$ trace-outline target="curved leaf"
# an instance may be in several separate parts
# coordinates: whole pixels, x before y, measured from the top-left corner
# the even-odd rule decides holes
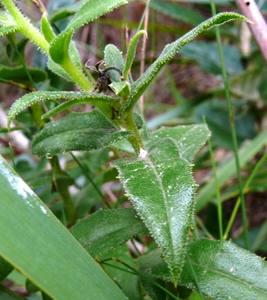
[[[0,202],[1,207],[0,214],[0,255],[13,265],[35,284],[39,287],[47,294],[54,299],[60,300],[73,299],[77,300],[92,299],[100,299],[104,300],[113,299],[127,299],[120,290],[103,271],[99,266],[83,248],[79,244],[67,230],[24,182],[20,177],[13,172],[5,161],[0,156],[0,189],[1,193]]]
[[[193,196],[195,185],[192,175],[192,166],[184,160],[179,158],[179,150],[176,144],[172,139],[167,138],[162,140],[157,146],[151,147],[145,156],[145,151],[138,159],[116,161],[115,165],[119,172],[119,176],[125,190],[135,208],[162,251],[164,258],[167,263],[171,273],[174,283],[177,283],[183,266],[187,245],[188,236],[192,220],[193,208],[194,210]]]
[[[86,0],[81,2],[82,4],[80,8],[74,15],[64,32],[57,36],[52,43],[50,49],[50,54],[53,60],[58,63],[61,63],[69,57],[69,47],[72,36],[76,30],[88,23],[93,21],[101,16],[110,12],[116,8],[128,2],[125,0],[101,0],[103,1],[95,0]]]
[[[100,210],[89,217],[78,222],[71,230],[72,233],[89,253],[93,256],[104,256],[114,249],[119,247],[134,236],[139,234],[146,233],[145,228],[141,220],[137,218],[133,209],[108,209],[104,210]]]
[[[102,94],[97,93],[83,92],[72,92],[58,91],[60,92],[52,91],[39,91],[37,92],[29,93],[25,95],[16,101],[11,107],[9,111],[8,116],[9,122],[16,118],[16,116],[28,108],[37,103],[44,101],[59,101],[63,100],[70,101],[74,101],[96,105],[103,103],[109,104],[112,101],[117,101],[118,99],[113,97]]]
[[[122,138],[128,137],[129,133],[125,131],[120,131],[101,113],[96,110],[88,113],[71,113],[59,121],[48,123],[34,138],[32,143],[33,153],[42,156],[51,156],[69,151],[77,150],[86,151],[98,149],[105,147]]]
[[[162,68],[171,61],[180,50],[184,46],[190,42],[197,37],[197,36],[213,27],[230,21],[237,20],[246,20],[246,18],[239,14],[230,12],[220,13],[210,18],[202,23],[174,42],[170,44],[166,45],[159,57],[154,62],[146,71],[133,85],[131,94],[128,100],[123,107],[123,111],[131,109],[137,101],[154,79]]]
[[[267,299],[267,263],[261,258],[245,250],[230,242],[221,241],[200,240],[190,245],[188,256],[181,278],[181,284],[185,285],[191,288],[199,289],[200,292],[214,299],[240,299],[249,300],[253,299],[262,300]]]
[[[147,32],[144,30],[140,30],[132,37],[129,43],[128,49],[127,51],[126,60],[123,72],[123,76],[126,81],[128,77],[130,71],[136,55],[136,51],[138,43],[140,39],[143,35],[147,36]]]

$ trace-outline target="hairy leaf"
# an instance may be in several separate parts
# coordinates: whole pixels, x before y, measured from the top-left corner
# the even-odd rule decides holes
[[[246,18],[239,14],[235,13],[228,12],[226,13],[220,13],[213,17],[205,21],[174,42],[170,44],[166,45],[159,57],[154,62],[146,71],[133,85],[131,94],[128,100],[125,104],[122,110],[123,111],[131,109],[140,97],[155,78],[161,69],[172,60],[182,47],[189,43],[199,35],[209,29],[213,27],[224,23],[229,21],[238,20],[246,20]]]
[[[91,104],[96,106],[103,103],[109,105],[109,103],[113,101],[116,102],[118,98],[116,98],[102,94],[97,93],[83,92],[72,92],[58,91],[60,92],[52,91],[39,91],[37,92],[29,93],[18,99],[11,107],[8,114],[9,122],[16,118],[16,116],[22,112],[26,109],[37,103],[44,101],[63,101],[61,100],[69,101],[72,103],[86,103]]]
[[[129,198],[150,232],[161,249],[169,268],[174,282],[177,283],[183,266],[187,245],[188,236],[191,224],[194,205],[193,202],[193,196],[195,184],[192,175],[192,166],[186,161],[179,158],[179,150],[175,142],[171,138],[162,139],[155,147],[149,148],[147,153],[143,152],[139,158],[130,160],[120,160],[114,163],[119,172],[119,176],[126,192]]]
[[[182,158],[188,161],[192,161],[195,155],[199,150],[206,142],[210,135],[210,132],[207,126],[203,124],[204,125],[189,125],[173,127],[163,127],[153,133],[152,137],[152,141],[156,143],[160,143],[160,140],[166,137],[173,139],[176,143],[179,153],[180,158]]]
[[[82,2],[80,9],[79,9],[74,15],[71,21],[63,32],[54,39],[50,48],[50,54],[53,60],[58,63],[61,63],[69,57],[69,47],[72,36],[76,30],[88,23],[93,21],[101,16],[110,12],[116,8],[128,2],[125,0],[105,0],[101,1],[95,0],[86,0]]]
[[[239,299],[250,300],[252,299],[263,300],[267,298],[267,263],[261,258],[241,248],[230,242],[222,241],[200,240],[190,245],[187,260],[181,278],[181,284],[191,288],[196,288],[202,293],[214,299]]]
[[[134,236],[146,232],[145,228],[141,220],[136,217],[133,209],[108,209],[104,210],[100,210],[89,217],[81,220],[70,230],[75,237],[92,256],[102,256],[107,254],[114,249],[119,247]]]
[[[31,83],[31,79],[35,82],[39,82],[43,81],[47,79],[47,76],[45,72],[40,69],[34,68],[27,68],[27,71],[24,66],[19,66],[11,67],[3,65],[0,64],[0,82],[12,81],[20,83],[27,84]],[[32,78],[29,78],[29,74],[30,76]]]
[[[123,72],[123,76],[126,81],[127,79],[129,74],[133,63],[135,58],[136,53],[137,45],[140,39],[143,35],[147,35],[147,32],[144,30],[140,30],[132,37],[129,43],[128,49],[127,51],[126,60]]]
[[[89,299],[100,299],[104,300],[113,299],[124,299],[126,298],[121,291],[103,271],[99,266],[85,250],[79,244],[68,231],[34,193],[30,188],[8,165],[0,156],[0,190],[1,194],[0,201],[0,229],[1,233],[0,238],[0,254],[10,263],[53,299],[62,300],[70,299],[83,300],[87,297]]]
[[[114,70],[109,71],[112,81],[114,81],[116,82],[121,80],[121,76],[124,68],[125,63],[123,58],[122,53],[116,46],[112,44],[109,44],[105,47],[104,52],[104,58],[105,66],[108,67],[114,67],[118,69],[121,73],[121,74],[118,72]]]
[[[46,155],[48,156],[75,150],[88,151],[103,148],[114,142],[115,142],[124,137],[128,137],[129,133],[125,131],[120,131],[101,113],[96,110],[88,113],[71,113],[62,119],[58,121],[48,123],[34,138],[32,143],[33,153],[42,156]]]

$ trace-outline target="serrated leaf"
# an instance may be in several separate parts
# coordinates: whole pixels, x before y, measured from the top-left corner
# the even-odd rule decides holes
[[[26,183],[10,168],[5,160],[0,155],[0,190],[1,194],[0,201],[0,254],[10,263],[53,299],[62,300],[71,299],[75,300],[94,299],[108,300],[109,299],[124,299],[126,298],[121,291],[92,258],[81,246],[51,212],[34,193]]]
[[[181,278],[181,284],[185,285],[191,288],[196,288],[202,293],[214,299],[224,300],[229,299],[237,300],[241,299],[248,300],[254,299],[263,300],[267,299],[267,263],[261,258],[245,250],[230,242],[222,241],[200,240],[190,245],[187,260]]]
[[[46,155],[51,156],[69,151],[79,150],[86,151],[104,148],[110,144],[117,141],[122,138],[128,137],[129,133],[125,131],[121,131],[114,126],[103,114],[95,110],[88,113],[70,113],[65,117],[58,121],[48,123],[34,138],[32,143],[33,153],[42,156]]]
[[[119,82],[117,81],[121,81],[121,77],[123,69],[125,64],[124,59],[122,55],[122,53],[116,46],[112,44],[107,44],[104,50],[104,58],[105,66],[108,67],[114,67],[120,70],[121,74],[117,71],[113,70],[109,71],[110,76],[112,81]]]
[[[70,102],[74,101],[76,103],[86,103],[91,104],[96,106],[102,103],[109,105],[112,101],[116,102],[118,99],[113,97],[102,94],[97,93],[83,92],[76,92],[58,91],[60,92],[52,91],[39,91],[37,92],[29,93],[18,99],[11,107],[8,114],[9,123],[13,120],[22,112],[33,105],[40,102],[45,101],[60,101],[64,100]]]
[[[146,233],[145,227],[139,218],[137,218],[133,209],[107,209],[105,210],[100,210],[89,217],[78,222],[71,230],[72,233],[75,237],[91,255],[101,257],[109,253],[116,248],[120,247],[124,243],[136,235]]]
[[[197,124],[198,125],[189,125],[173,127],[163,127],[156,131],[152,135],[152,141],[156,143],[160,143],[160,140],[166,137],[173,139],[176,143],[179,153],[180,158],[182,158],[188,161],[192,161],[195,155],[206,142],[210,136],[210,132],[208,128],[205,124],[201,125]]]
[[[39,82],[43,81],[47,79],[47,74],[43,71],[41,69],[35,68],[27,68],[27,71],[24,66],[19,66],[11,67],[3,65],[0,64],[0,82],[13,81],[25,84],[31,83],[31,81],[29,77],[29,73],[34,82]]]
[[[109,12],[122,5],[128,2],[125,0],[105,0],[101,1],[97,0],[84,0],[80,8],[74,15],[72,19],[64,31],[59,35],[55,38],[51,45],[50,50],[50,54],[53,60],[58,63],[62,63],[63,61],[68,59],[69,55],[69,47],[71,39],[75,31],[86,24]]]
[[[217,26],[229,21],[238,20],[246,20],[246,18],[239,14],[230,12],[220,13],[214,16],[203,22],[183,36],[172,43],[165,46],[165,47],[160,55],[138,80],[133,83],[132,87],[132,91],[130,96],[128,100],[122,109],[122,112],[131,109],[140,97],[155,78],[162,68],[171,61],[180,50],[184,46],[190,42],[197,37],[197,36],[215,26]]]
[[[148,148],[148,153],[141,153],[140,158],[129,160],[119,160],[114,163],[119,172],[119,176],[126,192],[129,198],[161,250],[170,270],[174,284],[178,281],[183,267],[187,245],[188,236],[192,220],[194,205],[193,196],[195,185],[192,175],[192,166],[186,161],[180,158],[176,142],[169,138],[165,138],[155,146]]]
[[[125,61],[125,64],[123,72],[123,76],[126,81],[127,79],[129,74],[133,63],[136,55],[137,46],[140,39],[143,35],[147,35],[147,32],[144,30],[140,30],[132,37],[129,43],[129,44]]]

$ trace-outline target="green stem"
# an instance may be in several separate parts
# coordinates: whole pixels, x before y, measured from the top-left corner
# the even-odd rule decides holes
[[[128,112],[125,120],[126,122],[125,127],[129,130],[132,135],[129,139],[135,150],[138,155],[139,153],[141,148],[143,148],[143,143],[137,127],[133,117],[133,113],[132,110]]]
[[[219,232],[220,240],[224,239],[223,238],[223,228],[222,209],[222,200],[220,190],[220,188],[217,175],[216,166],[216,162],[214,157],[214,153],[211,140],[210,139],[208,143],[209,149],[212,165],[212,172],[214,176],[215,180],[216,195],[217,201],[217,212],[219,228]]]
[[[242,217],[242,221],[244,230],[244,242],[245,248],[249,249],[248,234],[248,221],[246,211],[246,207],[241,176],[240,163],[238,153],[238,145],[235,125],[234,114],[233,106],[231,97],[228,76],[226,70],[223,51],[221,39],[220,31],[218,27],[216,27],[215,30],[219,56],[220,57],[222,73],[225,91],[225,95],[227,100],[227,104],[231,131],[233,145],[233,149],[235,160],[237,175],[239,192],[241,204]],[[211,0],[211,4],[212,16],[216,15],[216,7],[214,1],[215,0]]]
[[[63,62],[62,66],[66,72],[70,75],[71,78],[82,90],[89,91],[92,89],[93,85],[88,79],[81,69],[82,68],[77,67],[71,60],[70,57]]]
[[[68,190],[68,184],[66,184],[66,178],[67,174],[62,170],[59,164],[58,158],[55,156],[50,160],[53,172],[54,182],[56,186],[56,188],[60,195],[63,201],[64,205],[64,209],[66,216],[67,221],[67,225],[70,226],[74,224],[76,219],[76,210]]]
[[[12,0],[2,0],[3,5],[4,5],[8,12],[9,12],[16,22],[19,28],[19,31],[30,40],[46,53],[50,52],[49,51],[49,44],[44,37],[37,28],[33,26],[28,18],[26,18],[16,6],[13,2]]]
[[[235,204],[234,208],[231,215],[230,219],[227,225],[227,227],[223,236],[223,238],[225,241],[228,237],[231,229],[236,218],[239,207],[241,202],[239,197]],[[251,183],[251,182],[257,173],[259,169],[263,164],[267,158],[267,153],[265,153],[257,163],[251,173],[251,174],[246,182],[244,186],[244,190],[247,190],[249,187]]]

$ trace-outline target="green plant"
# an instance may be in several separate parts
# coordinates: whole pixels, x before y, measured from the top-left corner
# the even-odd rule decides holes
[[[47,56],[49,69],[57,75],[74,83],[82,91],[36,91],[26,94],[15,102],[9,110],[9,123],[30,107],[39,128],[32,141],[32,153],[50,160],[54,184],[64,203],[63,223],[72,227],[70,234],[57,220],[49,210],[10,168],[2,158],[0,162],[0,188],[4,196],[0,199],[4,207],[1,211],[0,231],[6,233],[0,237],[0,255],[8,262],[19,270],[45,293],[54,299],[124,299],[123,291],[131,298],[138,288],[133,288],[138,282],[151,297],[160,298],[160,292],[164,291],[171,297],[184,287],[198,290],[199,294],[220,299],[238,298],[251,299],[265,299],[267,292],[264,276],[267,272],[267,266],[260,258],[228,242],[199,239],[195,236],[195,184],[192,173],[194,157],[211,135],[206,125],[189,125],[173,127],[164,127],[151,132],[146,129],[146,124],[135,108],[138,101],[165,65],[169,63],[183,47],[205,31],[229,21],[246,19],[237,13],[220,13],[202,23],[172,43],[165,46],[161,54],[136,81],[132,81],[131,70],[139,39],[146,31],[139,31],[131,38],[125,57],[115,45],[106,45],[104,52],[105,67],[115,67],[121,71],[121,77],[115,72],[110,71],[112,95],[93,92],[94,78],[83,69],[75,43],[72,39],[74,33],[82,26],[126,3],[126,0],[84,0],[64,30],[57,36],[45,10],[41,20],[41,31],[32,25],[11,0],[2,0],[5,10],[1,14],[0,35],[19,32],[34,44]],[[107,147],[111,148],[116,157],[112,162],[118,173],[113,169],[113,177],[117,175],[140,220],[132,209],[115,208],[97,212],[90,217],[78,221],[78,211],[67,188],[74,183],[60,166],[57,155],[72,151],[101,151]],[[137,236],[147,235],[145,227],[160,249],[163,261],[158,251],[152,250],[135,260],[130,256],[125,246],[125,242]],[[101,192],[92,178],[87,165],[72,154],[81,171],[85,175],[101,198]],[[91,112],[69,112],[72,106],[89,104],[95,107]],[[17,240],[19,247],[13,247],[9,239]],[[58,113],[65,113],[59,120],[52,120]],[[100,269],[91,256],[99,262],[106,272]],[[27,250],[27,245],[35,240],[34,246]],[[134,286],[127,286],[124,275]],[[107,274],[117,282],[121,289],[112,282]],[[248,264],[254,268],[251,274],[247,268]],[[165,283],[175,293],[166,291]],[[73,239],[72,235],[79,241],[83,248]],[[25,223],[25,227],[17,226]],[[31,265],[31,257],[35,258]],[[17,220],[12,224],[11,219]]]

